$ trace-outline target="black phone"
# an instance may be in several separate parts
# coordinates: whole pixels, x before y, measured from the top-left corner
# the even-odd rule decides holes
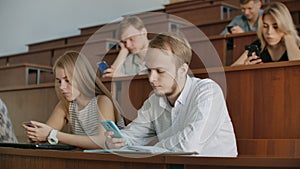
[[[227,26],[227,30],[229,33],[233,33],[231,31],[231,28],[234,26]]]
[[[31,127],[35,128],[37,127],[30,122],[23,122],[23,124],[29,127]]]
[[[257,45],[252,45],[254,44],[245,46],[245,50],[248,50],[248,56],[247,54],[248,57],[252,56],[252,53],[255,52],[256,56],[260,57],[259,56],[259,52],[260,54],[259,49]]]

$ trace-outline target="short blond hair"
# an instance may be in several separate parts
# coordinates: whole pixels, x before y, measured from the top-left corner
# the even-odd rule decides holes
[[[255,3],[259,2],[261,0],[240,0],[240,4],[244,5],[245,4],[250,3],[248,2],[253,1]]]
[[[191,61],[192,53],[191,47],[189,43],[186,39],[182,34],[178,34],[169,32],[165,33],[163,33],[159,34],[152,39],[149,44],[149,48],[155,48],[165,50],[170,50],[176,57],[176,65],[177,67],[180,66],[185,63],[189,65]]]
[[[118,35],[120,39],[122,35],[126,29],[130,26],[132,26],[138,30],[140,30],[140,31],[144,28],[145,28],[143,21],[138,17],[136,16],[125,16],[123,20],[120,22],[118,30]]]

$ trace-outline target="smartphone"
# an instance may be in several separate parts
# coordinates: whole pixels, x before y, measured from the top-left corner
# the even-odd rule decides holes
[[[248,56],[247,54],[248,57],[252,56],[252,53],[255,52],[256,56],[260,57],[259,56],[259,49],[257,45],[247,45],[246,47],[245,45],[245,50],[248,50]]]
[[[104,61],[102,61],[98,63],[98,67],[102,74],[108,67],[109,67],[107,63]]]
[[[30,122],[23,122],[23,124],[29,127],[31,127],[35,128],[37,127]]]
[[[227,26],[227,30],[229,33],[233,33],[231,31],[231,28],[234,26]]]
[[[107,131],[112,131],[115,133],[111,136],[114,138],[123,138],[124,140],[124,137],[119,129],[113,121],[109,120],[101,120],[100,122],[102,125],[106,130]]]

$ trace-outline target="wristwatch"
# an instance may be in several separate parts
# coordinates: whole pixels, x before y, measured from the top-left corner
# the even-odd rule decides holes
[[[49,140],[47,141],[51,144],[57,144],[58,142],[58,140],[56,136],[57,134],[57,130],[56,129],[52,129],[47,139]]]

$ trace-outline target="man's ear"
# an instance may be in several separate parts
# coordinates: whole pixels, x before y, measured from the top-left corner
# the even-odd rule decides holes
[[[185,62],[179,69],[180,73],[186,75],[189,69],[189,67]]]

